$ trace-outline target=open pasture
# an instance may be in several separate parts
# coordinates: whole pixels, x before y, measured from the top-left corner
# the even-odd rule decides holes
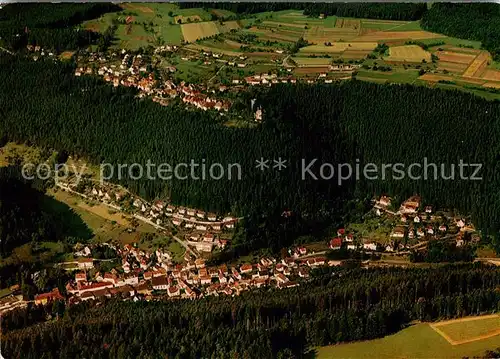
[[[413,62],[431,61],[431,54],[423,49],[417,45],[406,45],[404,46],[389,47],[389,57],[386,57],[385,60],[390,61]]]
[[[186,24],[181,25],[182,32],[185,42],[193,42],[199,39],[213,36],[218,34],[219,32],[218,28],[214,22],[204,22],[200,23],[196,23]]]

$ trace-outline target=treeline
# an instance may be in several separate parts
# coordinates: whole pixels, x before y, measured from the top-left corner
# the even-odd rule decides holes
[[[455,37],[473,40],[481,41],[483,47],[491,53],[496,61],[500,61],[500,30],[500,5],[492,3],[480,3],[470,4],[462,3],[458,4],[446,3],[435,3],[424,15],[421,22],[421,26],[428,31],[432,31]]]
[[[287,358],[302,357],[309,348],[343,342],[373,339],[396,332],[415,320],[428,321],[489,313],[500,310],[500,270],[494,267],[476,264],[422,269],[365,269],[345,270],[333,268],[296,288],[285,290],[265,290],[250,292],[234,297],[214,297],[191,301],[136,303],[115,301],[99,306],[89,302],[67,308],[56,304],[34,310],[31,317],[27,311],[13,311],[2,317],[2,352],[6,357],[39,358],[164,358]],[[59,320],[32,325],[42,320],[45,315],[58,316]]]
[[[28,44],[41,46],[45,48],[54,49],[59,51],[67,49],[76,49],[96,42],[102,35],[76,27],[85,20],[94,19],[107,12],[119,11],[122,9],[114,4],[36,4],[18,3],[5,5],[0,13],[0,42],[6,47],[16,50],[24,48]]]
[[[11,90],[0,93],[0,106],[5,114],[0,126],[0,135],[15,141],[24,141],[85,157],[99,163],[103,162],[115,165],[113,179],[147,199],[167,198],[179,205],[185,205],[225,214],[229,211],[247,217],[243,224],[247,230],[238,233],[233,244],[241,249],[264,248],[279,250],[305,234],[324,235],[328,226],[343,226],[349,213],[357,211],[358,205],[375,194],[386,193],[408,196],[418,192],[427,204],[457,209],[463,213],[471,213],[474,221],[484,233],[496,234],[499,228],[500,208],[497,154],[500,150],[498,141],[500,105],[463,92],[436,90],[408,85],[384,86],[355,81],[331,85],[282,85],[248,95],[258,97],[256,106],[263,106],[265,122],[255,129],[220,126],[220,116],[173,106],[161,107],[147,99],[137,100],[134,92],[126,88],[114,88],[93,77],[74,78],[72,65],[47,62],[32,62],[5,56],[0,58],[0,81]],[[116,164],[140,163],[145,169],[148,159],[156,166],[166,162],[172,166],[193,161],[200,165],[194,177],[155,180],[126,171],[118,178]],[[422,179],[416,180],[407,174],[398,179],[391,170],[382,171],[382,164],[424,165],[424,160],[435,165],[427,170],[428,179],[424,180],[423,167],[418,173]],[[262,158],[270,160],[286,159],[287,169],[262,171],[255,169],[256,160]],[[459,162],[482,165],[478,180],[460,179]],[[224,167],[223,179],[210,178],[208,169],[215,162]],[[377,164],[376,178],[362,174],[367,163]],[[351,176],[343,169],[340,177],[337,164],[349,164],[353,171]],[[206,177],[201,179],[201,163],[206,166]],[[469,168],[461,172],[470,177],[473,171]],[[309,172],[303,169],[316,158]],[[251,107],[249,101],[240,105]],[[282,216],[284,211],[290,211],[290,215]]]
[[[328,16],[333,16],[380,19],[393,20],[418,20],[426,10],[426,4],[422,3],[316,3],[310,2],[300,3],[278,2],[261,3],[247,2],[217,2],[209,3],[187,2],[179,2],[180,9],[189,8],[213,8],[227,10],[239,14],[253,14],[263,12],[268,12],[288,10],[292,9],[297,10],[303,10],[305,15],[317,17],[321,14]]]

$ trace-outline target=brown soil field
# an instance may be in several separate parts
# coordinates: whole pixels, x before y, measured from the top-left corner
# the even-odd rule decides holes
[[[387,31],[385,32],[381,31],[369,33],[358,37],[353,41],[375,41],[397,39],[404,39],[417,40],[426,39],[441,38],[444,36],[442,35],[424,31],[403,31],[399,32],[395,31]]]
[[[486,67],[487,63],[490,58],[490,56],[488,52],[481,52],[473,61],[464,73],[463,76],[466,77],[475,77],[479,76]]]
[[[138,4],[129,3],[125,3],[120,5],[122,8],[130,10],[136,10],[141,12],[150,14],[155,12],[152,9],[146,6],[142,6]]]
[[[462,73],[466,70],[467,66],[467,64],[454,63],[450,62],[439,61],[438,64],[438,70],[446,70],[452,72]]]
[[[476,54],[476,55],[480,53],[482,51],[476,49],[466,48],[456,47],[448,45],[444,45],[446,46],[440,46],[441,48],[445,48],[450,51],[463,53]]]
[[[475,59],[475,55],[471,54],[460,53],[447,51],[437,51],[435,54],[437,55],[440,61],[448,62],[452,63],[469,64]]]
[[[500,81],[500,71],[498,70],[493,70],[489,69],[485,71],[482,77],[484,79],[492,81]]]
[[[344,19],[340,18],[336,20],[335,25],[336,28],[342,28],[343,26]]]

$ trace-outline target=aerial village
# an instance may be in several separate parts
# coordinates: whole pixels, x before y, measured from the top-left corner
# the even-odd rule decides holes
[[[183,263],[173,263],[168,252],[158,249],[153,252],[144,251],[129,245],[119,247],[106,243],[97,245],[75,246],[74,256],[78,258],[73,262],[64,264],[64,269],[75,275],[66,284],[66,296],[62,295],[58,288],[46,293],[35,295],[33,302],[37,304],[44,304],[57,300],[67,300],[70,305],[83,301],[114,297],[135,301],[144,300],[193,299],[222,295],[235,296],[246,290],[268,287],[283,289],[298,286],[300,280],[308,279],[310,270],[327,265],[338,265],[336,261],[328,261],[325,257],[309,256],[305,247],[297,247],[289,250],[289,257],[280,260],[270,257],[262,257],[258,263],[246,263],[239,265],[228,266],[224,264],[217,266],[207,266],[205,259],[196,258],[186,251]],[[94,246],[107,246],[114,250],[121,261],[121,266],[108,272],[98,272],[93,265],[99,261],[90,257]],[[0,313],[27,305],[30,301],[23,300],[22,295],[18,295],[20,287],[11,288],[14,295],[0,300]]]
[[[458,248],[466,244],[466,234],[470,234],[470,241],[479,241],[479,236],[475,233],[475,228],[462,217],[443,211],[435,212],[432,206],[422,204],[420,196],[413,196],[403,201],[398,209],[393,209],[393,200],[387,196],[382,196],[374,200],[372,212],[377,218],[387,218],[390,222],[389,232],[384,242],[378,242],[358,233],[354,234],[346,229],[342,228],[337,231],[337,236],[330,241],[329,246],[332,250],[340,249],[344,243],[347,249],[352,250],[379,251],[400,254],[408,254],[411,249],[425,248],[425,244],[431,240],[453,241]]]
[[[141,98],[147,97],[163,106],[167,106],[177,99],[183,105],[205,111],[212,110],[224,115],[228,113],[232,104],[225,94],[229,92],[238,92],[247,90],[249,86],[262,86],[267,87],[282,83],[296,84],[298,82],[313,84],[317,82],[332,83],[336,80],[349,79],[351,75],[360,65],[352,64],[333,64],[328,67],[329,71],[345,77],[329,76],[328,72],[319,73],[317,77],[304,79],[295,77],[291,74],[292,68],[283,66],[275,73],[266,72],[245,76],[236,76],[226,83],[190,83],[183,81],[176,83],[174,76],[177,70],[176,66],[157,66],[161,55],[167,53],[175,53],[180,56],[180,60],[190,63],[201,61],[206,65],[211,65],[214,61],[225,67],[233,67],[237,69],[243,69],[247,67],[249,59],[245,56],[231,57],[221,53],[209,52],[201,50],[194,54],[175,45],[165,45],[155,48],[153,55],[140,54],[124,49],[106,53],[98,52],[83,53],[77,57],[78,66],[75,70],[75,76],[94,75],[99,76],[115,87],[122,86],[136,88],[139,92],[137,96]],[[55,58],[53,53],[45,51],[38,46],[28,45],[28,51],[35,61],[44,56]],[[254,114],[255,121],[260,122],[263,114]]]

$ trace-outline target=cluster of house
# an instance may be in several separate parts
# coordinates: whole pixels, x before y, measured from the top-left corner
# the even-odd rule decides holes
[[[183,96],[182,101],[187,104],[189,104],[198,108],[205,111],[211,109],[228,112],[232,104],[229,101],[219,100],[213,97],[211,97],[203,93],[199,90],[193,85],[188,85],[182,81],[179,88],[179,93]]]
[[[187,244],[192,246],[202,252],[210,252],[216,247],[222,249],[226,247],[229,242],[225,239],[220,238],[220,233],[225,230],[233,230],[239,219],[232,216],[219,217],[214,213],[207,213],[201,210],[181,206],[177,207],[162,200],[157,200],[151,203],[130,194],[110,184],[105,184],[101,185],[95,184],[93,187],[89,186],[85,188],[82,194],[85,198],[100,201],[113,208],[120,211],[124,210],[124,205],[129,203],[135,217],[157,226],[159,229],[169,219],[173,225],[190,233],[185,236],[185,240]],[[71,185],[66,185],[66,188],[71,188]]]
[[[339,265],[334,261],[329,261],[323,257],[304,257],[307,253],[306,247],[299,247],[289,251],[290,256],[281,260],[270,257],[262,257],[258,263],[237,265],[229,267],[225,264],[217,266],[207,266],[204,259],[195,259],[186,252],[183,264],[173,264],[168,253],[157,250],[151,253],[146,252],[129,245],[115,249],[122,260],[121,268],[104,273],[95,271],[93,258],[81,258],[78,262],[79,271],[75,275],[66,285],[66,292],[71,295],[70,303],[106,297],[119,296],[124,299],[133,300],[171,298],[186,298],[193,299],[213,295],[238,295],[242,292],[250,289],[271,286],[282,289],[298,286],[300,279],[308,278],[311,269],[326,266]],[[64,299],[59,290],[55,290],[35,296],[35,304],[43,304],[55,300]]]
[[[355,240],[355,236],[351,233],[346,233],[346,231],[343,227],[337,230],[337,236],[329,241],[329,248],[333,250],[339,250],[344,244],[348,250],[358,250],[362,249],[366,251],[375,251],[381,249],[382,246],[377,243],[373,241],[364,241],[362,244]],[[387,251],[393,251],[393,246],[387,245],[385,249]]]
[[[389,209],[392,203],[392,199],[387,196],[381,196],[375,203],[374,207],[377,215],[381,215],[384,211],[400,217],[399,218],[401,224],[393,228],[390,237],[395,240],[401,240],[406,237],[411,240],[427,237],[437,238],[445,235],[450,232],[450,227],[457,227],[461,232],[468,231],[475,231],[471,225],[467,225],[465,219],[458,217],[446,217],[434,215],[433,207],[428,205],[421,208],[422,202],[420,196],[413,196],[404,201],[400,206],[398,211],[394,212]],[[464,244],[462,236],[457,236],[456,243],[458,247]],[[444,218],[447,223],[442,222]]]
[[[27,45],[27,51],[33,54],[33,60],[36,61],[40,58],[39,57],[47,56],[52,57],[56,55],[52,52],[44,49],[37,45]]]
[[[188,85],[182,81],[178,87],[170,78],[165,78],[161,80],[156,79],[148,64],[146,59],[141,54],[131,55],[122,50],[122,56],[120,65],[112,64],[105,65],[105,63],[116,61],[118,55],[114,52],[109,59],[104,55],[91,54],[88,60],[89,65],[85,67],[80,67],[75,70],[75,76],[96,74],[103,77],[105,81],[112,83],[114,87],[122,86],[138,88],[139,92],[138,98],[151,97],[153,101],[165,106],[169,104],[169,101],[177,97],[181,98],[184,104],[188,104],[206,111],[212,109],[220,112],[223,111],[227,112],[231,106],[230,101],[213,98],[203,93],[204,88],[201,86]],[[155,52],[176,51],[178,47],[166,45],[156,49]],[[177,71],[176,67],[170,66],[165,69],[171,74]],[[97,70],[91,63],[95,61],[101,62]]]

